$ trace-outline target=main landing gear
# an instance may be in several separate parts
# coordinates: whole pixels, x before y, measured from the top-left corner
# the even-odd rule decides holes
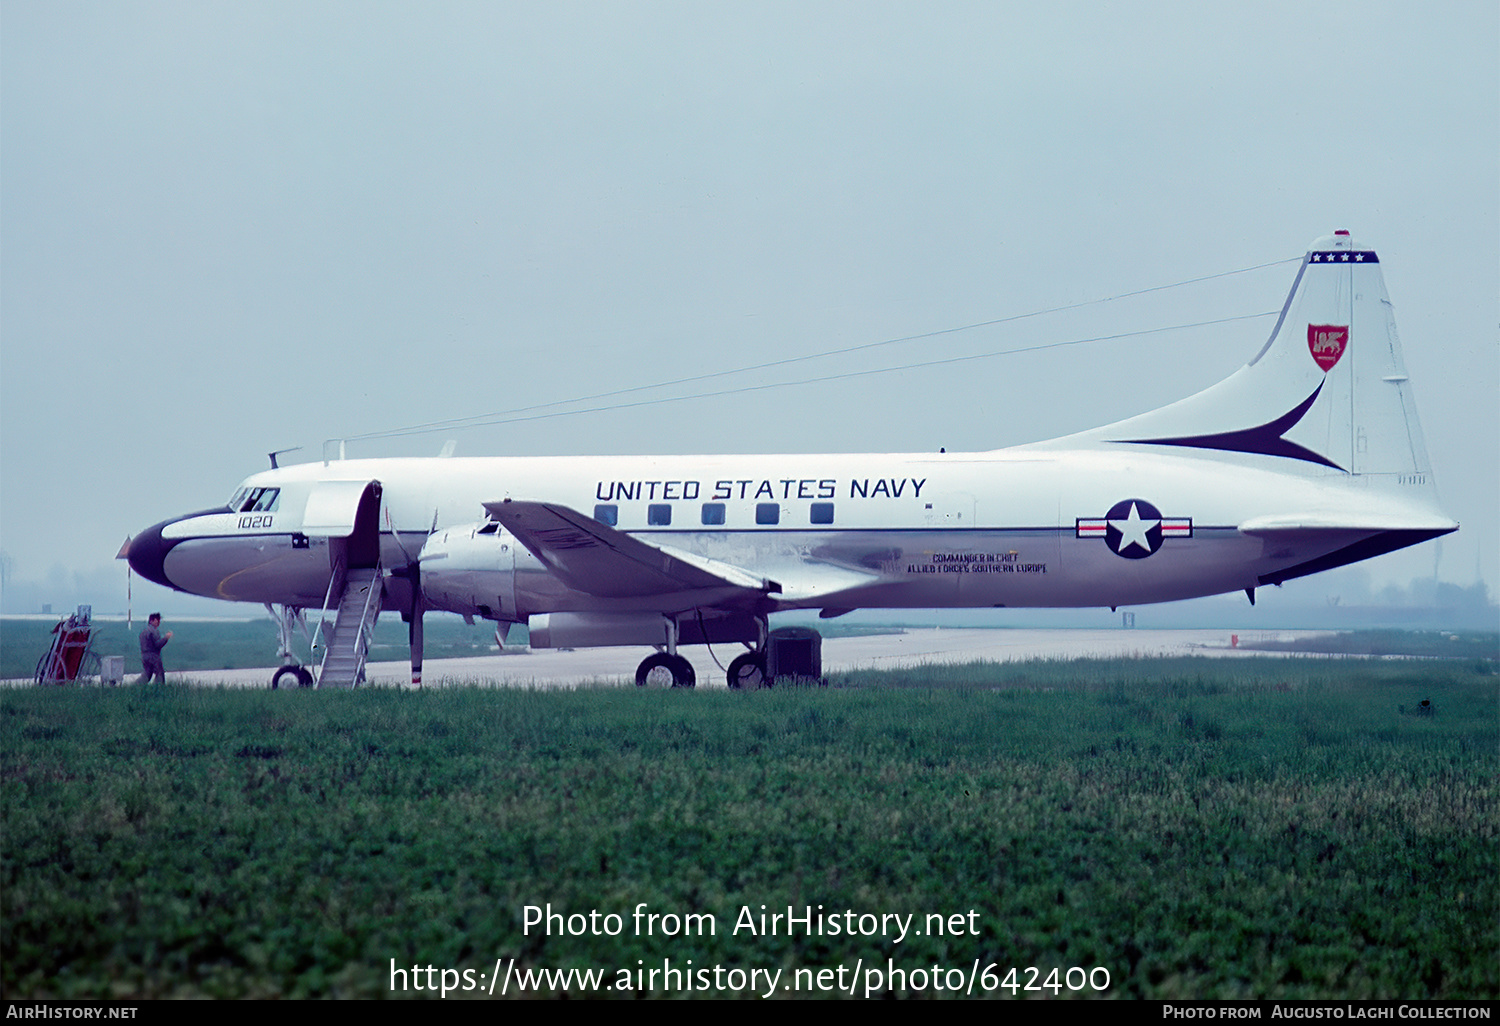
[[[675,653],[658,652],[642,661],[636,672],[636,682],[639,687],[659,687],[692,688],[696,683],[695,670],[687,659]]]
[[[665,617],[666,643],[659,646],[658,651],[641,662],[636,673],[636,684],[641,687],[693,688],[696,684],[696,673],[691,663],[678,652],[681,628],[677,618]],[[754,689],[770,685],[766,660],[767,625],[764,617],[755,617],[755,639],[737,638],[751,649],[732,660],[727,671],[728,684],[731,689]],[[689,635],[690,643],[713,641],[701,615],[697,619],[697,631]]]
[[[757,649],[742,654],[730,662],[727,672],[728,685],[730,689],[741,689],[752,690],[772,685],[767,673],[764,649]]]
[[[665,687],[690,688],[696,686],[696,673],[690,662],[682,656],[659,652],[645,659],[637,669],[636,682],[639,687]],[[732,660],[727,671],[728,686],[732,689],[754,690],[772,685],[767,673],[764,654],[757,650],[745,653]]]
[[[768,671],[768,650],[769,630],[766,618],[762,616],[756,619],[757,635],[753,642],[744,642],[749,649],[731,661],[726,672],[728,687],[733,690],[754,690],[771,687],[773,679]]]
[[[637,669],[636,682],[639,687],[665,687],[690,688],[696,685],[696,673],[690,662],[682,656],[659,652],[645,659]],[[728,686],[732,689],[754,690],[772,685],[767,673],[764,654],[757,650],[745,653],[732,660],[727,671]]]

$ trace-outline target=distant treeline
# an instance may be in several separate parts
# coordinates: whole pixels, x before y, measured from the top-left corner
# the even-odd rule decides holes
[[[1388,629],[1354,631],[1315,637],[1300,638],[1292,641],[1260,640],[1242,643],[1241,647],[1254,650],[1374,656],[1397,656],[1500,660],[1500,632],[1480,632],[1414,631]]]

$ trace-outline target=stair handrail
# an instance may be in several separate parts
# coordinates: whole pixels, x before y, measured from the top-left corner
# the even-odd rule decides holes
[[[376,607],[375,617],[378,618],[379,600],[383,587],[381,566],[377,563],[367,592],[364,606],[361,613],[359,629],[356,633],[354,655],[355,664],[353,677],[355,684],[361,679],[369,648],[373,638],[373,624],[370,612],[372,604]]]
[[[321,614],[327,614],[335,589],[342,591],[342,585],[343,579],[346,575],[346,557],[340,556],[335,560],[324,600],[321,607]],[[320,641],[326,619],[326,615],[320,615],[318,625],[314,632],[310,642],[311,647],[315,650]]]
[[[327,622],[326,615],[336,588],[341,594],[347,573],[347,559],[342,554],[335,559],[329,583],[321,609],[318,625],[310,642],[311,649],[315,652],[322,637],[324,626]],[[331,648],[325,643],[322,657],[320,661],[317,682],[321,684]]]

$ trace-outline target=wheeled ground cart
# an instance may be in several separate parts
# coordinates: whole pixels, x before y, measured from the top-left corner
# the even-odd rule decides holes
[[[51,646],[38,662],[34,679],[37,684],[58,685],[98,676],[100,672],[100,657],[92,650],[91,606],[79,606],[77,612],[58,623],[53,629]]]

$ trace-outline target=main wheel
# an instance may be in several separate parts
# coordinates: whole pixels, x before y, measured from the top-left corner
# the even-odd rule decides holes
[[[695,672],[691,664],[683,656],[658,653],[644,659],[637,669],[636,682],[639,687],[647,686],[688,688],[695,687]]]
[[[727,671],[728,686],[732,689],[744,689],[751,690],[771,686],[771,680],[767,677],[764,657],[759,652],[746,652],[732,660]]]

